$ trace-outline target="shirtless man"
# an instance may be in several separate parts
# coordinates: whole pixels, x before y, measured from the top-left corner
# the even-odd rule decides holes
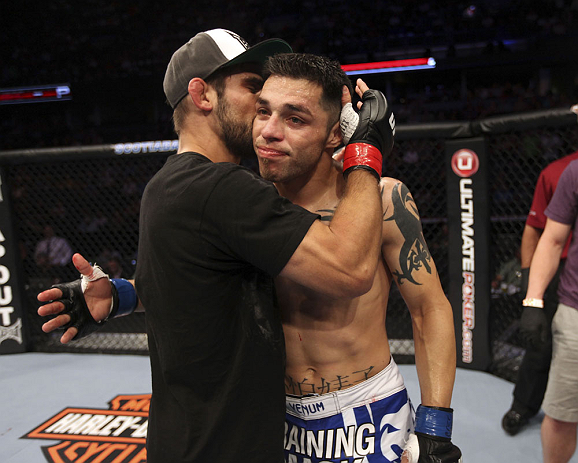
[[[276,288],[281,308],[287,355],[286,373],[287,411],[285,445],[286,463],[327,462],[374,462],[399,461],[413,423],[413,414],[401,376],[391,356],[386,330],[386,311],[391,284],[394,279],[411,312],[414,336],[416,365],[420,384],[422,405],[418,410],[416,429],[422,454],[419,462],[457,462],[462,452],[450,442],[451,431],[441,424],[451,417],[450,405],[455,373],[455,347],[452,309],[442,289],[435,266],[424,239],[416,205],[407,187],[394,178],[381,178],[384,215],[382,225],[381,259],[371,289],[361,297],[349,300],[329,298],[283,277],[276,278]],[[329,221],[342,195],[345,184],[341,167],[332,157],[333,151],[342,142],[339,128],[340,88],[349,81],[336,62],[312,55],[284,54],[269,59],[265,71],[266,81],[257,103],[257,114],[253,126],[254,145],[258,156],[261,176],[274,182],[280,194]],[[360,95],[368,88],[359,80],[356,92]]]
[[[424,240],[416,207],[407,188],[396,179],[384,178],[381,182],[384,209],[382,255],[372,287],[365,295],[352,300],[332,299],[283,278],[277,278],[276,285],[282,311],[287,354],[286,374],[287,410],[285,445],[287,462],[398,462],[414,425],[413,413],[402,379],[390,353],[385,326],[387,301],[392,279],[398,284],[412,314],[417,369],[420,382],[422,407],[418,413],[415,429],[418,435],[421,462],[458,462],[461,452],[451,442],[451,415],[450,404],[455,372],[455,346],[451,308],[441,288],[435,267]],[[318,57],[297,54],[278,57],[269,64],[270,77],[266,82],[258,101],[253,133],[262,175],[275,183],[280,194],[309,210],[330,219],[343,193],[344,183],[341,165],[332,159],[333,151],[343,142],[338,123],[343,85],[351,85],[337,63]],[[357,92],[361,94],[368,88],[359,80]],[[78,269],[85,273],[78,264],[89,265],[75,257]],[[328,83],[320,79],[319,74],[328,76]]]

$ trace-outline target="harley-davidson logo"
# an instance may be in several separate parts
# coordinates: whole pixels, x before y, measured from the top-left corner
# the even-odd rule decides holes
[[[59,440],[60,442],[54,445],[41,447],[48,462],[55,463],[146,463],[146,437],[148,426],[148,417],[151,394],[142,395],[120,395],[109,401],[109,409],[67,408],[58,413],[21,438]]]

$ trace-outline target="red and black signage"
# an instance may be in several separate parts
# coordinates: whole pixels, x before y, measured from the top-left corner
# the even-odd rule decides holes
[[[489,340],[490,281],[489,254],[490,236],[488,193],[488,157],[484,139],[476,138],[447,142],[446,147],[447,162],[449,247],[450,301],[453,308],[456,333],[458,366],[481,370],[487,370],[491,362]]]
[[[109,409],[80,408],[72,407],[64,409],[22,437],[29,439],[43,439],[60,442],[42,448],[46,461],[53,463],[86,463],[90,462],[109,463],[146,463],[146,437],[148,426],[148,417],[151,394],[142,395],[119,395],[109,402]]]
[[[61,85],[46,85],[29,87],[9,88],[0,89],[0,105],[12,104],[33,103],[72,100],[72,94],[69,85],[63,84]]]

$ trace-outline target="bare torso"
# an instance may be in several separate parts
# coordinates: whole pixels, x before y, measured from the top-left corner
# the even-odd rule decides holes
[[[380,259],[371,290],[362,296],[351,300],[332,299],[279,276],[276,281],[277,294],[282,313],[287,355],[286,376],[286,393],[299,396],[310,394],[322,394],[348,388],[376,374],[387,366],[390,360],[390,351],[386,331],[386,310],[392,278],[384,260]],[[309,210],[320,214],[328,222],[339,202],[341,189],[338,185],[314,203],[300,204]],[[335,178],[338,184],[343,181],[340,176]]]
[[[390,277],[383,264],[380,262],[372,289],[361,297],[351,300],[335,300],[318,295],[286,279],[279,278],[276,285],[282,312],[287,354],[286,377],[286,392],[293,395],[321,394],[350,387],[376,374],[388,365],[390,358],[390,353],[385,326],[386,309],[390,284]]]

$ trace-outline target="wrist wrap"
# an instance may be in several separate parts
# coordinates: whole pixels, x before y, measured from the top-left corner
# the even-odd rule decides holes
[[[346,146],[344,154],[343,169],[344,174],[347,175],[349,171],[358,168],[365,168],[371,171],[376,176],[379,181],[381,177],[382,167],[382,155],[379,149],[370,144],[362,143],[353,143]]]
[[[112,309],[108,319],[115,318],[131,314],[136,308],[138,304],[138,298],[134,286],[128,281],[124,279],[111,279],[111,284],[113,303]]]
[[[357,112],[353,109],[352,103],[347,103],[342,109],[340,115],[340,127],[343,137],[343,142],[346,146],[348,144],[352,136],[357,128],[359,121],[359,116]]]
[[[451,439],[453,419],[453,410],[450,408],[434,407],[419,405],[416,414],[415,432],[425,434],[431,436],[441,437]]]

